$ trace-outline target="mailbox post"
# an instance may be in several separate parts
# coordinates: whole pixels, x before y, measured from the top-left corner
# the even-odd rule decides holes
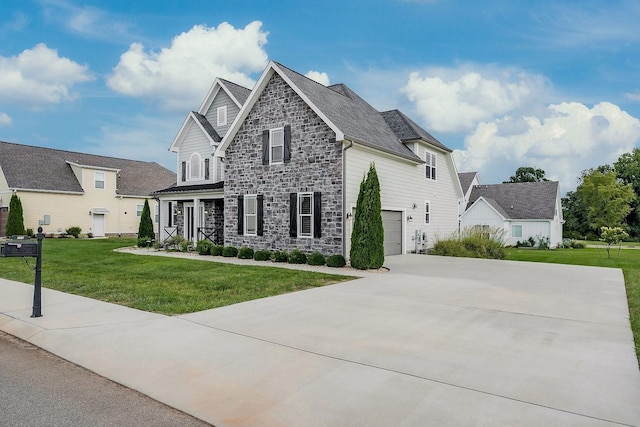
[[[32,240],[28,240],[23,237],[20,239],[16,239],[5,242],[0,247],[0,256],[7,257],[36,257],[33,308],[31,317],[41,317],[41,275],[42,241],[44,236],[42,227],[38,227],[37,242]]]

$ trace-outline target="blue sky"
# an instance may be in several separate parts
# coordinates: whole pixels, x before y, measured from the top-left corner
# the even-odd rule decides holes
[[[486,0],[482,2],[448,0],[292,1],[150,1],[0,0],[0,140],[18,143],[157,162],[175,170],[175,156],[167,151],[188,111],[197,109],[216,75],[251,87],[270,59],[327,83],[345,83],[380,110],[399,108],[453,150],[459,171],[478,170],[483,184],[506,181],[519,165],[543,168],[549,178],[560,180],[563,192],[574,188],[581,170],[615,161],[621,153],[629,152],[640,143],[640,8],[638,1],[528,1]]]

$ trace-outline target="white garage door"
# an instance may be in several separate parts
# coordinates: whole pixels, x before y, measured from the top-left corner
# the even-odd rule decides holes
[[[382,216],[384,231],[384,251],[385,255],[393,255],[402,254],[402,212],[398,211],[394,211],[382,210]]]

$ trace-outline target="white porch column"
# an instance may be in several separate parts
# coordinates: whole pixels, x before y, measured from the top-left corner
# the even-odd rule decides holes
[[[198,198],[194,198],[193,201],[193,207],[194,205],[193,212],[193,242],[197,244],[198,238],[198,229],[200,226],[200,201]]]

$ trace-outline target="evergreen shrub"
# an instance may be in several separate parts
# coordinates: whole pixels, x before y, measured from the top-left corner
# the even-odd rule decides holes
[[[329,256],[326,261],[327,266],[340,268],[345,266],[346,262],[345,257],[339,254],[335,254],[330,256]]]
[[[241,247],[238,252],[238,258],[243,259],[253,259],[254,254],[254,250],[252,248],[246,247]]]
[[[259,250],[254,252],[254,257],[253,255],[254,260],[259,261],[268,261],[270,260],[272,256],[272,252],[268,250]]]
[[[222,255],[224,257],[237,257],[238,253],[238,249],[236,247],[232,246],[226,246],[223,248]]]
[[[314,266],[318,266],[325,265],[326,261],[326,258],[322,254],[318,252],[314,252],[307,257],[307,263],[310,265]]]

